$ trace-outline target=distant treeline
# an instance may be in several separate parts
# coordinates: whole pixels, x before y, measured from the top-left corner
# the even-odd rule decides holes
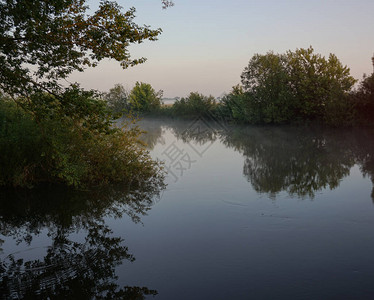
[[[162,105],[162,91],[157,92],[147,83],[137,83],[133,90],[127,93],[121,85],[117,85],[104,96],[111,108],[116,112],[123,111],[177,118],[192,118],[200,116],[211,116],[224,119],[234,123],[251,124],[294,124],[317,123],[332,126],[351,126],[374,125],[374,73],[369,76],[365,75],[359,84],[355,86],[357,82],[350,74],[349,68],[341,63],[333,53],[327,58],[315,53],[312,47],[305,49],[299,49],[281,54],[270,52],[263,55],[258,53],[252,57],[241,75],[241,83],[234,87],[231,92],[218,101],[212,96],[206,96],[194,91],[189,96],[176,100],[173,105]]]

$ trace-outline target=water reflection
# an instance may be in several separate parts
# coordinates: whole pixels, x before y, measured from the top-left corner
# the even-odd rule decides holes
[[[300,197],[314,197],[315,192],[327,187],[334,189],[338,187],[341,179],[348,175],[355,162],[355,158],[351,149],[347,144],[349,140],[340,135],[327,133],[322,131],[316,131],[285,128],[281,129],[277,128],[269,129],[259,128],[255,130],[235,130],[229,135],[224,136],[223,140],[225,144],[236,149],[242,153],[245,158],[244,162],[243,173],[256,191],[260,193],[267,193],[274,197],[278,192],[285,191],[290,195],[296,195]]]
[[[371,195],[374,203],[374,130],[366,130],[364,131],[356,132],[355,136],[356,142],[354,145],[354,151],[356,159],[360,167],[362,174],[369,177],[373,183],[373,187]]]
[[[165,127],[157,120],[148,119],[146,120],[142,120],[138,123],[136,124],[141,124],[140,129],[145,133],[141,135],[140,138],[141,141],[144,142],[148,149],[153,149],[157,144],[161,144],[163,145],[165,144],[165,140],[163,136],[165,132]]]
[[[124,237],[115,236],[107,222],[107,217],[122,218],[128,216],[138,224],[151,208],[164,186],[161,180],[136,187],[119,187],[93,192],[72,192],[61,189],[45,189],[33,192],[18,192],[0,191],[0,293],[4,299],[31,298],[42,299],[51,298],[74,299],[80,297],[87,299],[143,299],[148,295],[156,295],[158,287],[161,294],[167,292],[157,285],[149,287],[118,285],[115,270],[117,266],[126,261],[130,262],[141,255],[139,249],[134,254],[126,247]],[[305,259],[293,254],[302,253],[315,246],[307,256],[314,258],[306,270],[314,270],[315,263],[319,257],[331,252],[318,266],[328,265],[340,250],[363,241],[358,248],[367,250],[370,254],[372,244],[365,244],[358,233],[364,233],[369,215],[353,214],[347,224],[345,218],[335,219],[330,223],[321,223],[322,218],[316,218],[313,226],[301,231],[299,237],[292,229],[302,224],[303,217],[279,219],[263,217],[262,211],[265,206],[243,208],[235,205],[228,210],[225,205],[203,206],[195,207],[198,201],[185,201],[183,208],[160,211],[156,222],[150,223],[157,229],[140,237],[148,237],[148,243],[157,239],[162,255],[149,254],[147,248],[142,257],[148,256],[172,276],[166,278],[166,286],[180,286],[183,277],[173,279],[175,272],[183,271],[189,278],[199,278],[196,274],[196,268],[209,279],[215,275],[205,270],[216,270],[218,258],[232,263],[232,256],[236,259],[231,269],[225,266],[220,276],[237,272],[238,277],[231,277],[240,288],[248,285],[239,280],[249,275],[266,283],[270,274],[279,274],[282,279],[284,270],[305,266]],[[242,173],[255,191],[274,197],[282,191],[298,197],[313,197],[320,190],[325,188],[336,189],[354,165],[359,165],[362,174],[374,180],[374,133],[369,130],[343,130],[267,127],[234,127],[224,128],[216,124],[199,123],[198,130],[191,130],[191,122],[172,122],[143,120],[141,127],[150,133],[143,138],[150,148],[162,145],[160,152],[167,146],[166,142],[170,135],[185,143],[193,142],[202,145],[216,141],[220,151],[225,147],[234,151],[215,153],[241,153],[238,170],[234,168],[228,171]],[[367,256],[352,250],[351,255],[360,259],[358,265],[365,266]],[[235,187],[222,186],[213,197],[220,193],[235,193]],[[171,198],[189,199],[189,195],[181,195],[181,189],[170,193]],[[230,247],[219,250],[222,236]],[[185,243],[186,248],[177,252],[173,246]],[[245,198],[247,183],[244,181],[245,188],[236,194]],[[341,256],[335,266],[339,267],[346,254],[341,251]],[[199,265],[193,265],[194,257],[187,254],[195,252]],[[317,216],[326,211],[324,207],[314,211]],[[315,277],[326,274],[317,270]],[[13,241],[20,246],[8,247]],[[271,249],[284,249],[273,254]],[[201,253],[209,253],[205,261]],[[250,236],[247,249],[244,242]],[[261,273],[261,270],[270,270],[269,274]],[[338,237],[331,240],[332,232]],[[195,271],[189,274],[188,266]],[[296,272],[294,277],[301,278],[300,274]],[[335,223],[341,226],[335,231]],[[244,270],[259,270],[252,273]],[[192,214],[195,222],[191,225]],[[219,157],[212,160],[218,163]],[[40,246],[41,235],[44,240]],[[211,188],[206,180],[207,189]],[[282,246],[292,244],[290,248]]]
[[[374,184],[374,131],[357,129],[344,130],[320,128],[264,127],[233,126],[223,128],[214,122],[206,125],[205,121],[198,125],[204,130],[189,130],[194,122],[147,120],[143,120],[141,126],[153,136],[153,141],[162,138],[162,133],[167,127],[176,138],[186,143],[193,142],[203,144],[218,140],[227,147],[241,153],[244,158],[243,174],[256,192],[268,194],[273,199],[279,192],[286,192],[291,196],[314,198],[316,192],[326,188],[336,189],[343,178],[349,175],[351,169],[355,164],[359,165],[363,175],[370,177]],[[371,197],[374,202],[374,187]],[[155,145],[154,143],[150,145],[151,150]]]
[[[127,260],[134,262],[135,258],[124,244],[124,239],[113,235],[112,231],[105,223],[105,217],[110,216],[121,217],[125,214],[131,217],[134,222],[141,222],[141,216],[146,214],[150,209],[164,187],[161,179],[133,188],[119,186],[104,190],[93,192],[75,192],[48,188],[30,193],[29,191],[20,192],[8,191],[0,191],[0,232],[6,239],[15,239],[18,244],[25,243],[30,252],[39,246],[32,243],[43,231],[47,231],[50,245],[39,250],[38,258],[28,260],[26,251],[17,252],[7,255],[0,263],[0,293],[3,299],[47,299],[79,299],[145,299],[145,295],[156,295],[157,291],[145,287],[129,286],[119,287],[116,281],[115,267]]]

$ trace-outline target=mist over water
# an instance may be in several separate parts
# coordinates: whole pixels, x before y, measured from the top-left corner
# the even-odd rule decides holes
[[[154,296],[159,299],[372,299],[374,295],[372,280],[374,273],[374,207],[373,203],[374,157],[374,132],[367,130],[341,130],[314,128],[232,126],[216,120],[168,121],[145,119],[138,124],[148,132],[143,138],[153,157],[164,161],[168,175],[165,182],[152,182],[136,187],[117,187],[101,192],[69,192],[59,189],[20,193],[2,191],[0,201],[0,289],[3,299],[16,299],[32,295],[43,300],[48,296],[95,298],[98,294],[127,299],[140,299]]]

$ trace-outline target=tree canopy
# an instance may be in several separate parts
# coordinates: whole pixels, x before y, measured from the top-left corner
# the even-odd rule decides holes
[[[356,113],[359,117],[362,123],[366,125],[372,123],[374,119],[374,55],[372,58],[373,69],[373,73],[369,76],[365,75],[358,88],[353,95],[354,96]]]
[[[128,92],[123,85],[119,84],[115,84],[115,86],[109,90],[110,91],[104,94],[104,98],[107,102],[110,109],[112,109],[114,113],[118,113],[120,114],[124,112],[124,110],[129,109],[129,94]]]
[[[264,55],[256,54],[251,59],[241,75],[243,87],[247,95],[248,110],[252,112],[254,122],[260,121],[270,123],[287,122],[296,118],[304,119],[324,119],[327,112],[338,108],[343,102],[345,94],[350,91],[356,81],[350,74],[349,68],[343,65],[333,53],[327,59],[321,55],[315,53],[312,47],[307,49],[298,49],[281,54],[270,52]]]
[[[163,91],[161,90],[157,92],[154,89],[150,84],[141,82],[136,82],[135,86],[134,86],[129,95],[129,101],[131,109],[136,112],[148,112],[153,111],[157,109],[161,106],[162,100]]]
[[[124,11],[115,1],[101,0],[98,10],[91,14],[86,0],[37,0],[33,1],[23,0],[0,0],[0,89],[11,95],[27,95],[36,90],[44,90],[55,92],[59,90],[58,80],[66,78],[75,70],[82,71],[87,67],[93,67],[105,58],[115,59],[125,68],[144,62],[146,58],[138,58],[132,59],[128,50],[129,44],[140,43],[146,40],[156,40],[162,29],[152,29],[148,26],[139,26],[134,22],[135,8]],[[169,1],[162,1],[164,8],[173,4]]]
[[[3,171],[0,176],[0,186],[32,186],[42,183],[59,183],[81,187],[85,187],[117,182],[126,182],[131,183],[150,180],[162,176],[159,164],[153,161],[146,150],[140,147],[139,130],[131,126],[120,129],[113,126],[113,112],[95,91],[85,91],[75,84],[65,87],[60,83],[74,71],[82,71],[88,67],[95,67],[103,58],[114,59],[124,68],[145,62],[145,58],[131,58],[128,48],[131,44],[140,43],[146,40],[156,40],[162,29],[152,29],[148,26],[139,26],[134,22],[135,8],[131,8],[125,11],[115,1],[101,0],[97,10],[91,13],[87,4],[89,0],[0,0],[0,166]],[[172,5],[171,1],[161,1],[164,7]]]

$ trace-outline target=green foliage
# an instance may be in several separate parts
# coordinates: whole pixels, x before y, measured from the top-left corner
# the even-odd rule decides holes
[[[129,102],[129,94],[124,87],[120,84],[116,84],[113,88],[110,89],[108,93],[104,94],[104,98],[107,102],[109,107],[115,114],[119,114],[129,110],[130,107]]]
[[[241,76],[242,80],[243,88],[246,93],[246,101],[242,105],[248,116],[247,121],[254,123],[281,123],[290,119],[290,109],[294,101],[288,87],[287,68],[287,57],[284,55],[280,55],[270,52],[265,55],[254,55],[245,69]]]
[[[32,96],[33,100],[28,110],[33,114],[25,113],[13,103],[3,101],[0,114],[2,125],[0,129],[1,144],[0,148],[2,152],[0,163],[4,171],[0,175],[0,185],[25,186],[31,186],[44,182],[61,183],[81,188],[117,182],[123,182],[134,183],[148,180],[155,177],[163,177],[159,164],[151,160],[147,151],[143,148],[139,138],[141,131],[130,121],[121,128],[112,127],[110,114],[105,111],[107,105],[104,101],[96,99],[89,93],[74,88],[64,94],[59,101],[49,94],[36,94]],[[28,106],[27,102],[20,99],[21,105]],[[35,104],[39,102],[44,105]]]
[[[119,61],[123,68],[145,62],[145,58],[131,59],[128,49],[129,44],[139,43],[145,40],[156,40],[162,29],[151,30],[148,26],[141,27],[134,23],[135,8],[131,8],[127,11],[123,12],[121,7],[114,1],[101,1],[97,11],[89,15],[89,8],[85,0],[39,0],[31,2],[27,0],[14,0],[8,1],[0,0],[0,66],[0,88],[11,94],[24,94],[41,89],[55,90],[59,89],[58,79],[65,78],[75,70],[83,71],[85,67],[95,66],[106,57]],[[47,80],[37,82],[34,78]]]
[[[241,76],[243,89],[240,93],[235,90],[225,98],[224,105],[228,105],[229,114],[236,120],[252,123],[287,123],[308,120],[319,120],[326,123],[339,124],[350,118],[348,112],[350,105],[346,98],[347,94],[355,83],[355,79],[349,75],[349,68],[342,65],[335,55],[331,54],[328,59],[318,54],[311,47],[307,49],[298,49],[294,52],[289,51],[285,54],[275,54],[271,52],[264,55],[257,54],[252,57]]]
[[[207,115],[212,113],[216,107],[216,102],[214,96],[205,96],[196,92],[191,92],[188,97],[178,100],[174,103],[172,107],[172,111],[173,115],[183,117],[194,117]]]
[[[148,26],[141,27],[134,23],[135,9],[131,8],[126,12],[114,1],[101,1],[98,10],[90,14],[86,0],[56,0],[50,1],[0,0],[0,92],[10,96],[14,104],[2,97],[0,108],[1,168],[0,185],[29,186],[43,182],[60,182],[78,187],[83,187],[121,181],[134,182],[159,176],[159,165],[151,160],[148,154],[140,145],[138,137],[140,132],[136,127],[114,128],[112,110],[116,112],[118,103],[111,107],[94,92],[81,90],[76,84],[64,89],[60,84],[60,79],[65,79],[74,71],[82,71],[87,67],[93,67],[106,58],[115,59],[125,68],[144,62],[145,58],[131,59],[128,48],[132,43],[140,43],[145,40],[156,40],[162,29],[151,30]],[[162,1],[164,7],[172,5],[169,1]]]
[[[8,99],[0,98],[0,154],[0,185],[7,185],[10,183],[13,185],[26,185],[34,180],[34,178],[40,176],[42,171],[40,167],[46,147],[42,142],[42,134],[40,129],[33,120],[31,115],[26,113],[17,107],[13,102]]]
[[[373,124],[374,118],[374,72],[369,76],[364,76],[363,80],[361,81],[359,86],[357,90],[352,94],[352,100],[355,110],[356,114],[355,118],[359,120],[361,124],[367,125],[369,124]],[[374,67],[374,55],[372,59],[373,63],[373,69]]]
[[[266,122],[267,123],[274,121],[274,111],[276,111],[276,107],[274,105],[269,107],[263,107],[264,105],[259,101],[257,101],[253,94],[244,91],[242,86],[239,85],[234,87],[233,86],[233,90],[223,98],[219,107],[219,113],[222,114],[232,120],[239,123],[246,123],[257,124]],[[281,109],[282,107],[277,108]],[[279,113],[278,118],[279,120]]]
[[[156,92],[150,84],[136,82],[136,84],[131,91],[129,96],[129,100],[130,106],[132,111],[138,112],[145,113],[157,110],[161,107],[162,99],[161,101],[163,92],[161,91]]]
[[[313,53],[313,47],[306,49],[298,49],[294,52],[288,51],[287,56],[287,68],[290,75],[288,80],[291,90],[297,101],[297,113],[304,119],[320,119],[324,118],[326,112],[329,108],[338,106],[338,102],[351,90],[356,81],[349,73],[350,69],[343,65],[334,54],[330,54],[328,59],[318,54]]]
[[[159,117],[178,118],[187,119],[199,117],[226,117],[226,115],[220,112],[220,109],[224,107],[218,104],[213,96],[206,96],[201,94],[197,92],[192,92],[185,98],[179,98],[171,105],[162,105],[155,109],[150,111],[150,115],[155,117]]]

